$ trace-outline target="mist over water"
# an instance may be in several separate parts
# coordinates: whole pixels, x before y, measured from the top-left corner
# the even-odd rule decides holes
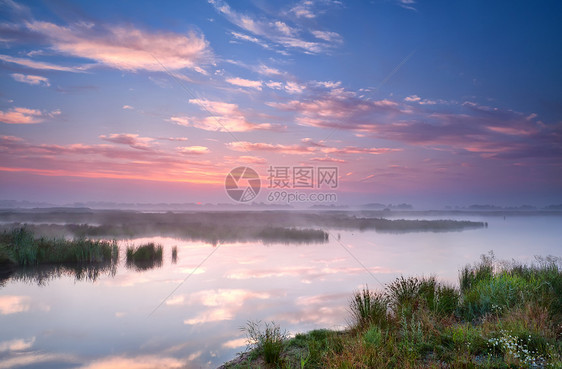
[[[377,289],[401,275],[434,275],[440,280],[457,284],[458,269],[492,250],[498,259],[532,262],[535,255],[561,255],[562,216],[506,216],[467,215],[399,217],[421,220],[452,219],[487,223],[488,227],[469,227],[463,230],[443,231],[411,229],[407,232],[388,232],[357,225],[358,214],[305,215],[301,214],[272,214],[279,220],[272,229],[287,239],[257,237],[254,228],[240,227],[234,235],[219,233],[208,239],[188,236],[191,232],[175,233],[186,215],[163,215],[175,221],[155,225],[141,234],[117,237],[121,256],[116,264],[85,266],[51,265],[3,270],[0,288],[0,341],[7,349],[0,352],[0,359],[7,363],[29,362],[31,367],[78,367],[90,363],[111,366],[117,363],[153,362],[168,368],[185,364],[189,367],[215,368],[245,348],[245,338],[239,329],[249,320],[275,321],[293,334],[317,328],[344,329],[347,325],[349,299],[353,291],[367,284],[372,289]],[[126,264],[126,248],[148,243],[163,246],[162,262],[140,267]],[[229,218],[229,224],[248,225],[252,219],[231,214],[196,215],[204,226],[208,216],[208,228]],[[328,238],[303,240],[299,229],[326,232]],[[112,221],[119,233],[124,229],[117,224],[133,224],[144,216],[129,214],[132,218],[125,222]],[[346,226],[330,224],[330,220],[355,219]],[[53,218],[36,219],[39,231]],[[82,222],[75,230],[100,231]],[[53,229],[67,232],[70,222],[62,227],[54,224]],[[108,224],[97,215],[95,225]],[[294,227],[294,222],[307,220],[302,227]],[[176,259],[172,257],[174,247],[178,247]],[[87,221],[86,217],[77,216],[79,222]],[[67,221],[66,217],[58,213],[59,220]]]

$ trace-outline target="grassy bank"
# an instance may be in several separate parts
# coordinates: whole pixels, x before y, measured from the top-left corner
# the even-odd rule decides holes
[[[36,238],[34,234],[25,228],[18,228],[10,231],[4,231],[0,236],[0,265],[10,265],[29,266],[52,263],[98,263],[116,261],[118,257],[119,250],[116,242],[103,241],[81,238],[70,240],[40,237]]]
[[[366,288],[355,292],[350,301],[351,327],[343,332],[319,330],[289,338],[275,323],[266,324],[250,323],[245,328],[250,350],[232,362],[220,368],[442,368],[562,368],[562,269],[559,258],[540,259],[533,265],[497,262],[491,255],[482,257],[479,263],[467,266],[460,271],[459,288],[438,282],[435,278],[399,278],[386,286],[383,291],[375,292]]]

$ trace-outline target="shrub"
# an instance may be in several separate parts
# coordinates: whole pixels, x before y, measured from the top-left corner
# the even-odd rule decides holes
[[[402,276],[387,286],[386,291],[389,301],[390,307],[393,312],[395,317],[398,317],[404,314],[409,317],[411,317],[414,311],[417,310],[422,301],[420,298],[420,288],[422,284],[418,278],[413,277],[405,278]],[[423,287],[427,288],[427,285]]]
[[[148,243],[148,244],[139,246],[135,248],[135,246],[127,247],[126,254],[126,263],[128,267],[134,267],[139,270],[144,270],[152,268],[156,266],[161,266],[162,262],[163,249],[161,245],[156,245],[153,243]]]
[[[467,352],[475,354],[485,353],[487,350],[487,343],[480,328],[469,323],[463,323],[465,324],[454,325],[446,327],[443,334],[451,339],[454,349],[459,352]]]
[[[421,322],[416,320],[414,316],[408,317],[406,313],[403,310],[400,317],[399,348],[403,355],[411,360],[417,358],[424,343],[424,336]]]
[[[481,256],[481,262],[473,266],[469,265],[465,266],[460,272],[459,281],[461,292],[465,292],[469,290],[477,283],[483,280],[489,280],[493,277],[494,273],[494,265],[495,257],[493,252],[489,252],[488,256],[484,255]]]
[[[457,309],[459,304],[460,296],[459,291],[455,288],[451,286],[443,285],[439,285],[437,288],[437,298],[432,310],[434,312],[438,315],[443,316],[449,316],[453,314]]]
[[[287,338],[287,334],[285,331],[281,331],[280,327],[273,322],[269,323],[265,323],[263,330],[261,322],[250,322],[242,329],[247,335],[248,348],[257,350],[258,354],[263,354],[265,362],[269,364],[276,364],[280,362],[281,354],[283,350],[284,342]]]
[[[127,259],[133,261],[152,261],[162,259],[162,246],[158,245],[157,247],[154,243],[147,243],[149,244],[139,246],[135,249],[134,247],[127,248]]]
[[[372,326],[364,333],[363,338],[363,340],[366,346],[370,348],[375,348],[380,345],[380,344],[382,340],[382,334],[381,329],[377,326]]]
[[[387,300],[383,294],[377,293],[369,290],[368,286],[354,293],[350,303],[350,308],[354,323],[357,328],[363,328],[373,324],[384,328],[388,323],[387,314],[388,305]]]
[[[473,285],[464,295],[463,307],[464,317],[469,320],[478,318],[488,313],[492,313],[500,315],[509,309],[525,302],[526,289],[530,286],[522,278],[516,275],[512,275],[506,272],[502,272],[501,274],[494,276],[488,280],[480,280]]]

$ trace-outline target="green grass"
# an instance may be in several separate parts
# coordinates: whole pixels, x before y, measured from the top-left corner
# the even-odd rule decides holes
[[[381,344],[382,340],[382,334],[381,329],[377,326],[372,326],[367,329],[363,335],[363,338],[365,345],[374,348],[378,347]]]
[[[172,251],[172,263],[175,264],[177,263],[177,246],[173,246]]]
[[[479,263],[467,266],[460,271],[458,288],[441,283],[432,277],[414,278],[401,277],[388,284],[382,292],[371,291],[366,287],[354,293],[350,302],[351,326],[344,332],[318,330],[279,341],[283,335],[277,335],[276,360],[265,360],[264,346],[250,346],[251,351],[244,361],[227,365],[223,368],[455,368],[562,368],[562,277],[561,260],[556,258],[539,258],[536,263],[529,265],[499,262],[491,254],[483,257]],[[262,331],[252,337],[269,337]],[[281,331],[276,325],[276,333]]]
[[[385,295],[371,291],[366,287],[361,290],[354,293],[350,303],[350,309],[354,325],[360,328],[364,328],[372,325],[385,326],[387,322],[388,299]]]
[[[148,244],[137,246],[128,246],[126,250],[126,262],[127,266],[142,270],[153,268],[153,267],[162,265],[163,249],[161,245],[157,245],[153,243],[146,243]]]
[[[246,326],[242,329],[246,334],[248,338],[248,345],[255,350],[257,354],[262,354],[266,364],[279,364],[281,359],[281,354],[283,350],[287,336],[286,332],[282,332],[280,327],[273,322],[264,324],[262,328],[262,322],[248,322]]]
[[[59,239],[49,239],[44,237],[38,238],[31,232],[24,228],[17,228],[10,231],[5,231],[0,236],[0,264],[13,264],[23,266],[29,266],[52,263],[96,263],[117,261],[119,249],[115,241],[106,241],[85,239],[83,238],[71,240]]]

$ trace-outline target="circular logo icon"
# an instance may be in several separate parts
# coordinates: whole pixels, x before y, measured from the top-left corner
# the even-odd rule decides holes
[[[225,189],[230,198],[238,202],[248,202],[253,200],[259,193],[261,186],[261,181],[257,172],[251,168],[247,167],[238,167],[231,170],[226,177],[225,182]]]

